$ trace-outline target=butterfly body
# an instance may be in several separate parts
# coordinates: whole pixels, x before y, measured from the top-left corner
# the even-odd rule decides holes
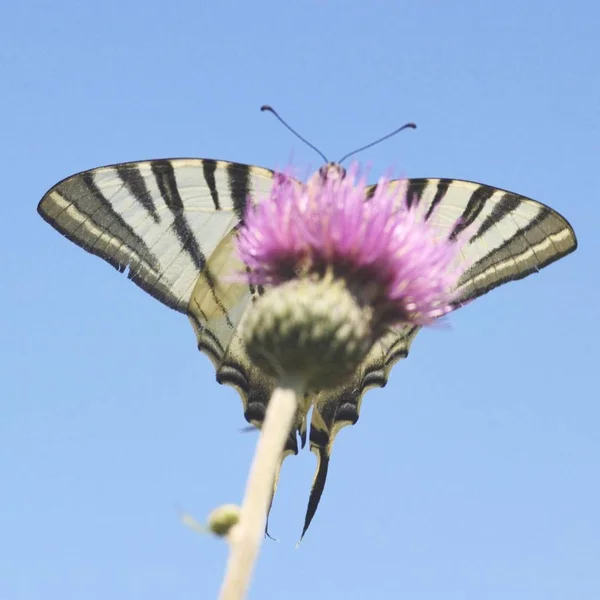
[[[249,199],[256,203],[268,196],[277,173],[264,168],[216,160],[191,158],[144,161],[102,167],[73,175],[54,186],[43,196],[37,211],[52,226],[83,249],[104,259],[145,291],[170,308],[187,315],[196,334],[198,348],[209,357],[215,368],[218,382],[234,386],[242,399],[245,419],[257,428],[261,425],[275,381],[266,376],[248,360],[237,333],[247,311],[262,289],[231,276],[245,270],[235,251],[235,235]],[[431,219],[450,238],[469,226],[470,237],[462,252],[469,266],[458,283],[458,307],[509,281],[526,277],[575,250],[577,243],[574,232],[565,218],[539,202],[492,186],[454,179],[423,178],[391,181],[388,186],[405,186],[409,203],[418,203],[426,219]],[[298,452],[297,432],[302,448],[307,438],[318,461],[303,532],[308,528],[323,492],[333,442],[339,430],[358,421],[362,399],[368,388],[385,386],[394,363],[407,356],[419,326],[398,326],[383,334],[348,385],[332,390],[316,392],[302,401],[282,458]],[[340,166],[329,162],[312,177],[343,177],[346,171]],[[309,429],[306,416],[310,406],[314,406]],[[374,193],[375,185],[367,189],[367,199]]]

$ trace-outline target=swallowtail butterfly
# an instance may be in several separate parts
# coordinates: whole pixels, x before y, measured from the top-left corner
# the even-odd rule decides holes
[[[102,258],[166,306],[187,315],[196,333],[198,349],[207,354],[216,369],[217,382],[233,386],[241,396],[245,420],[259,428],[275,381],[264,376],[247,358],[235,333],[249,306],[263,290],[229,278],[230,274],[245,270],[234,252],[234,239],[249,197],[255,202],[269,195],[275,173],[265,168],[215,160],[187,158],[124,163],[93,169],[68,177],[50,189],[39,203],[38,212],[51,226],[85,250]],[[407,180],[409,199],[422,205],[427,218],[431,217],[450,234],[458,219],[473,232],[463,251],[469,268],[463,275],[458,285],[460,303],[468,302],[509,281],[522,279],[577,249],[574,231],[562,216],[541,203],[501,189],[477,183],[453,179],[420,178]],[[378,341],[349,384],[337,389],[313,394],[309,434],[306,413],[299,410],[282,459],[298,452],[298,437],[303,448],[307,439],[318,460],[302,535],[307,531],[323,492],[333,443],[340,429],[357,422],[364,393],[370,388],[385,386],[394,363],[406,357],[419,327],[408,326],[388,332]],[[368,197],[374,192],[375,186],[369,187]]]

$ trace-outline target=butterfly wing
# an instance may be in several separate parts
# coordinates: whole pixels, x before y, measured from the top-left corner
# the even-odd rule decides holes
[[[121,272],[127,271],[128,278],[164,304],[186,314],[191,295],[200,273],[211,281],[211,275],[206,262],[220,242],[241,220],[249,193],[260,197],[269,193],[272,185],[273,171],[236,163],[196,159],[174,159],[126,163],[93,169],[72,176],[58,183],[45,194],[38,206],[38,213],[54,228],[85,250],[104,259]]]
[[[509,281],[521,279],[539,270],[574,251],[578,244],[572,227],[560,214],[543,204],[526,197],[501,189],[478,183],[453,179],[410,179],[405,182],[398,180],[389,183],[393,186],[406,185],[409,206],[417,204],[425,218],[447,233],[449,239],[453,239],[462,231],[469,228],[469,238],[462,251],[462,257],[469,266],[458,283],[458,302],[463,303],[470,301]],[[371,186],[367,197],[374,195],[376,186]]]
[[[102,258],[162,303],[189,316],[197,335],[199,348],[212,359],[220,382],[232,384],[241,392],[246,419],[259,426],[273,383],[263,377],[251,366],[234,335],[238,325],[257,290],[242,282],[228,279],[244,270],[234,252],[233,243],[235,230],[243,216],[248,197],[259,199],[267,197],[273,184],[274,172],[263,168],[228,162],[202,159],[172,159],[127,163],[97,168],[74,175],[62,181],[49,190],[39,203],[38,212],[50,225],[85,250]],[[296,451],[295,438],[288,445],[290,451]]]
[[[119,164],[85,171],[61,181],[47,192],[39,203],[38,212],[50,225],[85,250],[102,258],[163,304],[188,315],[197,337],[198,348],[209,356],[215,367],[218,381],[233,386],[239,392],[247,421],[260,429],[275,381],[263,375],[249,360],[236,333],[249,306],[262,290],[239,280],[235,275],[244,272],[244,266],[237,257],[234,246],[235,233],[243,216],[248,198],[259,200],[268,196],[273,184],[274,172],[263,168],[236,163],[203,159],[169,159]],[[299,410],[294,424],[304,446],[306,438],[305,411]],[[282,459],[299,451],[294,429],[288,438]]]
[[[469,228],[469,238],[462,251],[462,258],[469,267],[458,281],[456,309],[508,281],[520,279],[541,269],[575,250],[577,246],[575,234],[568,222],[559,214],[541,203],[504,190],[473,182],[451,179],[426,179],[393,180],[387,184],[394,187],[405,186],[409,205],[417,203],[425,218],[433,223],[452,240],[464,229]],[[315,513],[325,486],[328,466],[335,437],[342,428],[357,422],[364,392],[371,387],[386,386],[391,368],[396,361],[407,356],[411,344],[420,327],[402,326],[389,331],[374,347],[350,382],[341,388],[320,393],[315,397],[310,432],[310,447],[317,457],[317,468],[310,495],[302,537],[304,535]],[[367,188],[367,199],[374,195],[377,184]]]

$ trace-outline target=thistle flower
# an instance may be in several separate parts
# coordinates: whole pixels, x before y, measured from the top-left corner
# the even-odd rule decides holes
[[[354,165],[347,174],[337,165],[326,165],[305,187],[284,174],[276,176],[269,198],[255,204],[248,202],[243,225],[238,232],[237,250],[248,271],[247,280],[266,289],[241,322],[243,340],[248,357],[265,372],[279,380],[267,405],[238,523],[229,536],[232,549],[220,598],[243,598],[258,553],[284,447],[299,412],[303,420],[309,407],[310,392],[340,385],[356,371],[377,339],[396,323],[427,325],[452,309],[453,292],[462,270],[457,265],[464,234],[445,239],[425,216],[405,200],[403,187],[382,178],[371,195]]]
[[[283,174],[276,178],[269,198],[255,205],[249,202],[243,226],[238,233],[237,252],[249,269],[248,278],[252,283],[268,286],[267,292],[258,300],[248,316],[244,329],[247,350],[252,359],[272,374],[303,373],[313,386],[321,388],[337,385],[358,366],[375,341],[391,326],[400,323],[427,325],[452,310],[453,290],[462,272],[458,261],[464,235],[452,240],[442,237],[430,218],[426,220],[416,203],[408,204],[403,185],[389,185],[387,177],[380,180],[372,197],[368,199],[364,180],[355,164],[346,174],[337,165],[329,165],[304,187]]]

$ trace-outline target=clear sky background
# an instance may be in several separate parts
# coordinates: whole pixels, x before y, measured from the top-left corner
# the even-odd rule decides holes
[[[0,330],[0,596],[1,600],[215,599],[226,560],[226,546],[218,540],[197,535],[178,523],[179,506],[202,520],[217,504],[239,501],[257,434],[239,432],[246,425],[236,391],[217,384],[209,360],[196,351],[193,331],[185,317],[167,309],[104,263],[62,238],[36,214],[36,204],[50,186],[79,170],[122,161],[191,156],[225,159],[275,168],[289,162],[317,169],[321,160],[258,107],[269,102],[300,131],[333,159],[411,120],[420,126],[360,155],[376,175],[390,166],[409,176],[455,177],[488,183],[538,199],[563,213],[577,230],[579,251],[525,280],[504,286],[450,317],[451,328],[420,332],[408,359],[397,365],[387,388],[367,393],[359,423],[339,434],[321,507],[302,545],[296,551],[316,459],[305,450],[285,463],[270,523],[279,543],[266,541],[250,597],[256,600],[313,598],[443,600],[598,600],[600,596],[600,429],[598,324],[600,76],[599,4],[574,0],[480,2],[295,0],[291,1],[7,1],[0,10],[0,167],[2,184]]]

